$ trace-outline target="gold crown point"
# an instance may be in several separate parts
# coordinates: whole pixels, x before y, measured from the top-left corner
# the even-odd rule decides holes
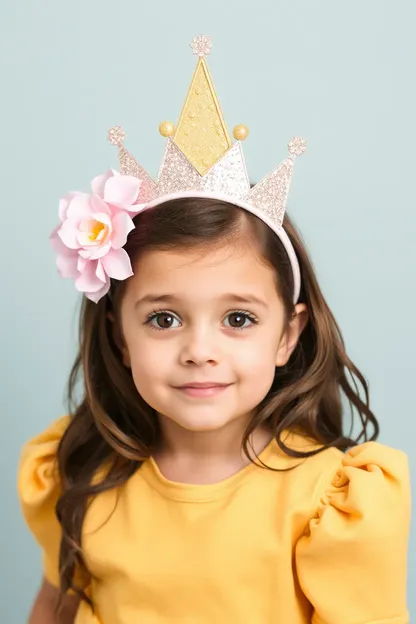
[[[249,133],[249,129],[246,125],[242,124],[238,124],[240,125],[235,126],[233,130],[233,135],[235,139],[239,141],[243,141],[248,137]]]
[[[126,135],[124,131],[120,126],[118,126],[111,128],[108,132],[108,138],[109,142],[113,145],[121,146],[122,145]]]
[[[173,123],[169,121],[165,121],[159,124],[159,132],[162,136],[166,137],[170,137],[174,134],[175,130],[175,127]]]
[[[210,37],[205,35],[198,35],[191,40],[190,46],[194,54],[200,57],[208,56],[210,54],[212,46],[212,41]]]

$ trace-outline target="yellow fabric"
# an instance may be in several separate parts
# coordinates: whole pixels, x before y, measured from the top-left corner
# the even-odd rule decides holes
[[[406,607],[406,562],[410,515],[410,489],[407,456],[400,451],[372,442],[356,447],[345,455],[333,448],[302,461],[286,458],[273,440],[261,454],[260,459],[271,467],[280,468],[298,465],[291,471],[275,472],[251,465],[221,483],[203,486],[173,483],[163,477],[153,459],[147,460],[121,489],[115,509],[116,492],[102,493],[90,506],[83,528],[83,548],[86,560],[94,576],[89,589],[96,606],[95,616],[84,602],[77,613],[76,624],[165,624],[169,622],[186,624],[408,624],[409,618]],[[60,528],[53,512],[59,493],[59,481],[55,465],[57,445],[69,421],[65,418],[56,422],[44,433],[30,442],[23,451],[19,475],[19,492],[26,521],[43,549],[45,573],[51,583],[59,585],[58,558]],[[310,442],[292,434],[286,442],[294,448],[310,448]]]

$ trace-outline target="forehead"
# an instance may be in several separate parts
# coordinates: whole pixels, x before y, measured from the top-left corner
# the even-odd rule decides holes
[[[174,250],[153,250],[144,252],[133,267],[134,275],[129,279],[125,296],[143,297],[149,292],[161,291],[165,292],[188,293],[195,298],[214,297],[226,292],[238,293],[238,291],[264,297],[277,296],[276,278],[274,270],[265,263],[253,246],[231,244],[210,249]]]

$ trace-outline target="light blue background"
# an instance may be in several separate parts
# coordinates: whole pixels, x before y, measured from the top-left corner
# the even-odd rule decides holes
[[[326,296],[342,328],[350,354],[371,382],[372,406],[381,423],[381,441],[407,451],[416,483],[414,390],[416,337],[415,322],[416,213],[414,183],[416,135],[415,114],[416,9],[413,0],[298,0],[250,1],[212,0],[205,2],[74,0],[0,0],[1,235],[1,417],[4,445],[0,458],[3,479],[0,536],[0,621],[15,624],[24,622],[41,576],[39,552],[21,520],[16,494],[16,468],[21,445],[64,411],[63,389],[75,349],[77,297],[70,282],[59,280],[47,238],[57,221],[57,199],[68,190],[87,190],[91,177],[117,164],[116,149],[105,140],[108,127],[121,123],[127,132],[126,146],[156,176],[165,143],[158,133],[158,123],[165,119],[177,121],[195,63],[187,43],[199,32],[210,34],[215,41],[210,66],[229,128],[245,122],[252,131],[244,149],[252,179],[257,181],[286,156],[286,143],[296,134],[308,138],[309,150],[297,163],[289,210],[305,237]],[[409,584],[416,588],[416,535],[412,533]],[[409,593],[409,608],[416,615],[416,596]]]

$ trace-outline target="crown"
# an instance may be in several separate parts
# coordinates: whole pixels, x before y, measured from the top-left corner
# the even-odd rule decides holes
[[[138,177],[141,181],[141,200],[154,206],[171,198],[190,196],[205,196],[228,200],[241,206],[257,215],[279,234],[282,227],[293,171],[295,158],[306,151],[306,140],[296,137],[288,143],[289,155],[267,176],[251,189],[241,143],[249,134],[248,128],[241,124],[235,127],[233,133],[236,143],[232,143],[224,119],[205,57],[211,52],[212,42],[208,36],[200,35],[192,40],[191,47],[198,60],[177,127],[169,121],[162,122],[159,127],[160,134],[167,138],[167,145],[156,182],[124,146],[125,133],[120,126],[109,129],[108,140],[118,148],[120,174]]]
[[[305,139],[293,138],[288,145],[289,154],[279,166],[251,189],[241,143],[250,133],[245,125],[235,126],[233,133],[236,143],[231,141],[216,94],[205,57],[210,53],[212,45],[209,37],[201,35],[192,39],[191,46],[198,59],[186,100],[177,126],[167,121],[160,123],[159,131],[168,140],[158,177],[156,182],[123,145],[125,134],[120,125],[111,129],[108,138],[118,149],[120,172],[110,171],[93,179],[91,185],[92,194],[72,192],[61,199],[59,206],[60,223],[51,234],[50,240],[57,257],[57,265],[60,276],[74,279],[76,288],[96,303],[109,292],[112,279],[123,280],[133,275],[130,259],[124,247],[129,233],[135,226],[132,218],[140,212],[173,199],[188,197],[205,197],[228,201],[252,213],[262,220],[276,233],[286,250],[293,272],[293,299],[295,304],[299,298],[301,280],[299,264],[293,245],[283,226],[284,216],[296,157],[306,150]]]

